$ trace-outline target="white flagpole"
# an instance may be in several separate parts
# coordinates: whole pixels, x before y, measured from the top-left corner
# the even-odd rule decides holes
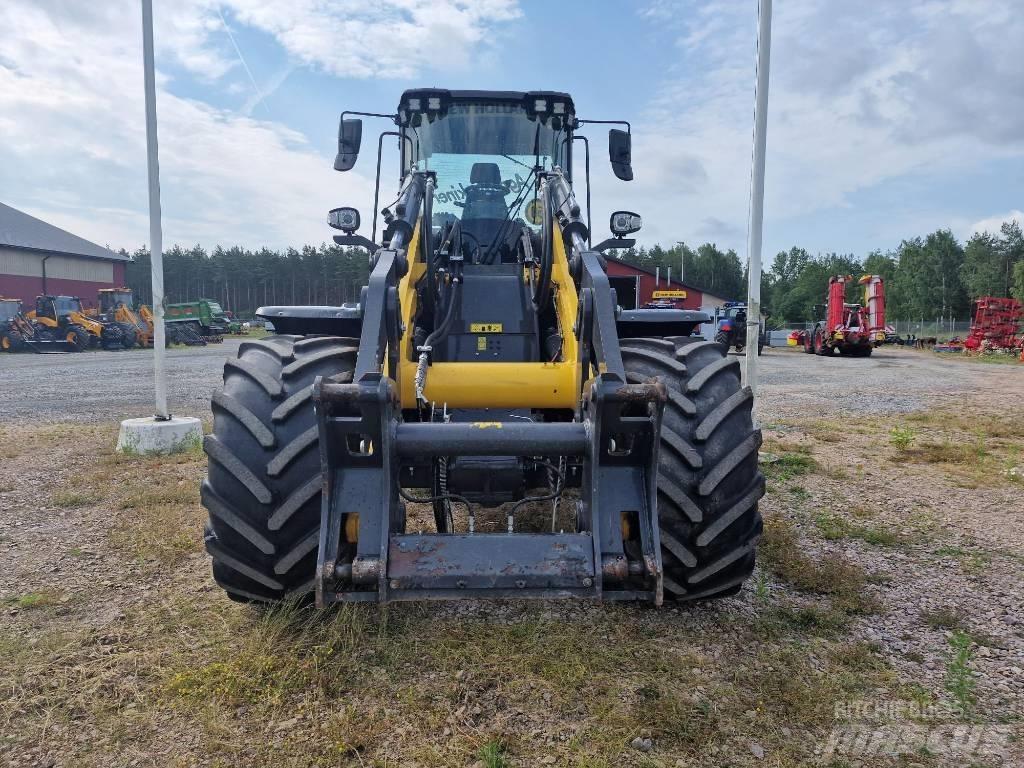
[[[154,365],[156,420],[166,420],[170,418],[167,402],[164,362],[165,351],[164,298],[162,254],[162,235],[158,156],[152,0],[142,0],[144,78],[150,231],[151,274],[154,327]]]
[[[760,0],[758,35],[757,81],[756,92],[750,222],[748,241],[748,280],[746,350],[744,365],[744,380],[756,394],[757,384],[758,345],[760,330],[761,307],[762,240],[768,93],[771,37],[772,0]]]

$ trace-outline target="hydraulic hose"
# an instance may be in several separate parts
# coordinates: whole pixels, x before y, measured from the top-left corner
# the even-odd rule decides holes
[[[549,188],[546,181],[542,186],[543,220],[543,227],[542,232],[543,242],[541,256],[541,269],[534,297],[534,301],[537,311],[540,312],[544,310],[550,297],[551,277],[553,262],[553,244],[554,233],[550,202],[548,194]]]

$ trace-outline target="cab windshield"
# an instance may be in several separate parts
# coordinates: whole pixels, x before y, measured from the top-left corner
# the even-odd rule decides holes
[[[0,321],[8,321],[13,319],[17,315],[20,310],[20,303],[15,301],[0,301]]]
[[[73,312],[81,312],[81,306],[80,302],[77,298],[62,296],[57,296],[54,301],[54,307],[56,315],[60,317],[66,316]]]
[[[129,291],[111,291],[100,293],[100,303],[101,307],[104,311],[115,308],[122,303],[131,309],[133,302],[133,294]]]
[[[443,115],[404,128],[411,169],[437,173],[432,222],[435,232],[458,219],[464,234],[486,248],[497,238],[501,239],[518,228],[509,226],[509,222],[522,222],[536,230],[542,223],[542,213],[537,197],[535,168],[547,170],[564,165],[570,115],[540,117],[528,114],[522,102],[456,102],[451,104]]]

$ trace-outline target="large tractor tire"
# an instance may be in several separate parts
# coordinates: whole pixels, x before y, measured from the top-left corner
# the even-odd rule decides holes
[[[72,351],[79,352],[87,351],[92,345],[92,336],[83,328],[79,326],[67,326],[63,332],[64,339],[70,346]]]
[[[750,389],[740,386],[740,367],[737,359],[727,357],[718,343],[681,337],[672,339],[626,339],[621,342],[624,365],[630,382],[641,382],[653,378],[660,380],[669,391],[661,431],[658,480],[658,512],[666,599],[681,601],[715,598],[737,593],[754,568],[755,549],[762,531],[762,520],[757,507],[766,485],[757,465],[761,431],[754,429],[751,414],[753,399]]]
[[[815,355],[828,357],[833,356],[833,350],[825,342],[823,327],[819,326],[814,329],[812,346]]]
[[[208,457],[208,475],[201,488],[201,499],[209,514],[204,536],[206,548],[212,558],[214,580],[234,599],[242,601],[272,601],[301,596],[313,589],[320,524],[321,474],[317,424],[311,398],[314,379],[319,375],[343,382],[350,381],[357,354],[357,340],[326,336],[312,337],[277,335],[241,343],[237,356],[225,362],[223,387],[213,394],[214,431],[203,443]]]
[[[118,323],[118,326],[121,330],[121,346],[125,349],[131,349],[139,344],[138,333],[137,329],[129,323]]]
[[[727,352],[731,346],[729,335],[723,332],[717,332],[714,338],[715,343],[720,344]]]
[[[12,328],[0,334],[0,351],[7,352],[17,352],[24,348],[25,344],[21,334],[18,330]]]

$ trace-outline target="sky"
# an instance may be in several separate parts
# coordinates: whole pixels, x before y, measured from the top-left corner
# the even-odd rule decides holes
[[[594,238],[603,238],[611,210],[634,210],[644,217],[641,245],[714,242],[746,256],[756,54],[757,0],[561,0],[154,0],[164,243],[283,248],[330,240],[326,210],[354,204],[367,220],[372,210],[376,134],[393,126],[383,120],[366,121],[362,154],[353,172],[333,172],[338,116],[343,109],[390,113],[406,87],[569,91],[581,118],[629,120],[633,131],[634,182],[617,181],[608,166],[605,133],[591,130]],[[775,3],[769,104],[764,239],[765,257],[792,246],[862,255],[947,227],[961,239],[1024,215],[1024,17],[1016,0],[781,0]],[[149,241],[139,0],[2,0],[0,15],[0,200],[103,245],[131,250]],[[382,198],[397,190],[397,164],[385,158]]]

